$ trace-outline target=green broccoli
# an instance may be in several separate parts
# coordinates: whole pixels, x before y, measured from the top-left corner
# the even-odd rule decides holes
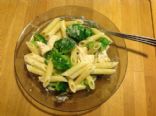
[[[90,28],[86,27],[85,28],[85,36],[86,38],[93,35],[93,32]]]
[[[104,37],[100,37],[98,41],[101,43],[101,50],[105,49],[111,42],[106,38]]]
[[[56,49],[54,49],[50,51],[45,54],[45,56],[46,60],[47,60],[51,59],[54,65],[54,68],[61,71],[64,71],[70,68],[71,66],[71,62],[68,56],[60,54]]]
[[[38,41],[43,43],[47,44],[47,40],[43,37],[45,36],[40,35],[42,34],[36,33],[35,33],[33,41],[34,42]]]
[[[79,24],[75,24],[68,26],[66,30],[67,35],[72,38],[77,42],[79,42],[83,40],[92,35],[93,35],[93,33],[91,29],[87,27],[83,26],[85,25]]]
[[[68,88],[68,83],[66,82],[53,82],[49,83],[49,84],[47,88],[50,90],[54,90],[58,92],[66,92]]]
[[[75,46],[76,45],[75,41],[69,38],[63,38],[55,42],[54,47],[62,54],[67,54],[71,52]]]

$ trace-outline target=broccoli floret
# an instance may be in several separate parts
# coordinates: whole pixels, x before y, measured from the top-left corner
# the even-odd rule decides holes
[[[47,40],[40,34],[39,33],[35,33],[33,41],[36,42],[37,41],[47,44]]]
[[[93,32],[90,28],[86,27],[85,30],[85,36],[86,38],[93,35]]]
[[[56,49],[54,49],[50,51],[45,54],[45,56],[46,60],[47,60],[51,59],[54,65],[54,68],[61,71],[64,71],[70,68],[71,66],[71,62],[69,57],[65,55],[60,54]]]
[[[55,42],[54,47],[62,54],[66,54],[70,53],[73,49],[75,47],[76,43],[75,41],[69,38],[63,38]]]
[[[107,39],[103,37],[100,37],[98,41],[92,41],[87,44],[87,47],[89,51],[89,53],[93,54],[97,52],[98,51],[103,51],[105,48],[106,50],[106,48],[111,42]],[[96,49],[95,48],[94,50],[95,46],[97,46]],[[98,47],[98,48],[97,49],[97,47]]]
[[[66,92],[68,88],[68,83],[64,82],[53,82],[49,83],[49,84],[47,88],[50,90],[54,90],[58,92]]]
[[[104,37],[100,37],[98,41],[101,43],[101,50],[105,49],[111,42],[106,38]]]
[[[91,29],[90,28],[83,26],[85,25],[79,24],[75,24],[68,26],[66,30],[68,36],[72,38],[77,42],[79,42],[83,40],[92,35],[93,35],[93,33]]]

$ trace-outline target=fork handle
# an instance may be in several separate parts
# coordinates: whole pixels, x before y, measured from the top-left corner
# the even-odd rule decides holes
[[[106,31],[107,34],[109,34],[123,38],[136,41],[139,42],[140,42],[154,46],[156,46],[156,40],[153,38],[142,36],[128,34],[120,33],[116,32]]]

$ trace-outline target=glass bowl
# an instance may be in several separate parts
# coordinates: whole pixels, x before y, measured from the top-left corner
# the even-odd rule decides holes
[[[117,68],[117,72],[109,77],[102,77],[96,81],[96,89],[93,91],[88,92],[84,91],[78,92],[74,94],[71,95],[70,99],[66,101],[63,103],[56,103],[55,96],[50,94],[47,92],[45,90],[42,86],[37,79],[28,73],[25,67],[24,60],[24,55],[28,53],[29,53],[28,49],[25,43],[25,42],[29,40],[33,33],[37,31],[41,28],[45,26],[50,21],[57,17],[62,17],[66,19],[73,18],[80,18],[84,20],[88,19],[93,21],[97,24],[92,26],[94,26],[101,25],[97,28],[103,29],[101,28],[105,28],[112,31],[119,31],[117,28],[108,18],[94,10],[85,7],[75,6],[62,6],[60,7],[54,8],[43,14],[37,17],[25,27],[20,36],[18,40],[16,45],[14,61],[15,71],[17,83],[25,97],[35,106],[40,109],[46,112],[59,115],[80,115],[80,114],[88,112],[96,108],[110,98],[120,86],[124,78],[126,72],[127,66],[127,51],[123,48],[127,47],[125,45],[124,39],[120,39],[120,38],[109,35],[113,41],[115,45],[111,45],[109,50],[108,52],[111,59],[120,61],[119,62],[119,64]]]

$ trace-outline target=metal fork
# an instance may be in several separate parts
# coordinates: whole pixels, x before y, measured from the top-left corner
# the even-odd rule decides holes
[[[107,31],[109,30],[104,30],[106,34],[109,34],[123,38],[136,41],[139,42],[140,42],[154,46],[156,46],[156,39],[148,37],[135,35],[127,34],[117,32]]]

